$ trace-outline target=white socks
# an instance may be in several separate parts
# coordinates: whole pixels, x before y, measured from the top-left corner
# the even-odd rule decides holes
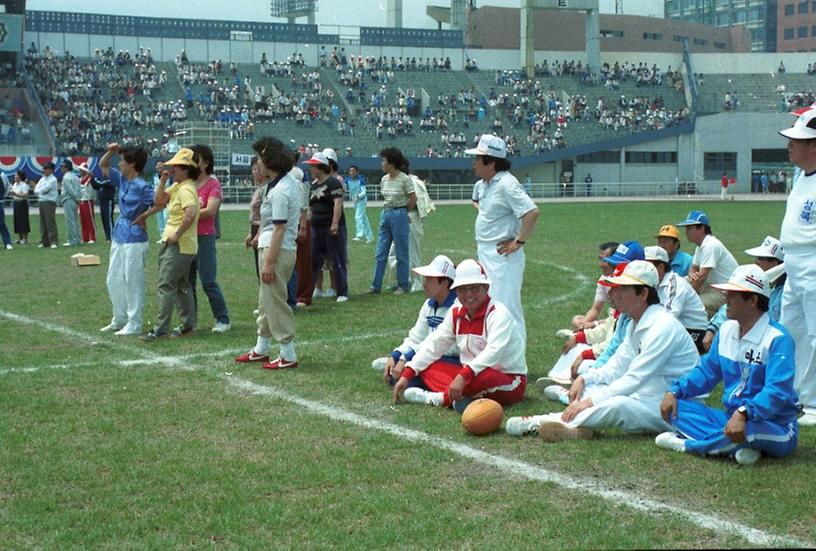
[[[284,359],[292,362],[297,361],[296,353],[295,352],[294,344],[291,340],[289,343],[283,344],[280,345],[280,356]]]
[[[254,349],[255,354],[262,355],[267,355],[271,348],[271,338],[267,337],[257,336],[257,340]]]

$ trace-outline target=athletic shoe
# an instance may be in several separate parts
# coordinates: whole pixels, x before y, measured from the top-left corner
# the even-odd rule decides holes
[[[122,328],[114,333],[117,336],[136,336],[141,334],[141,328],[135,329],[127,326]]]
[[[69,242],[66,242],[61,246],[65,247],[69,247],[73,246],[73,244]]]
[[[273,370],[284,369],[293,369],[298,367],[298,362],[286,360],[279,356],[276,359],[262,365],[262,368],[267,369]]]
[[[248,352],[240,356],[235,358],[235,362],[240,363],[261,362],[265,362],[269,361],[269,355],[265,353],[263,354],[259,354],[255,353],[254,348]]]
[[[530,416],[511,417],[507,420],[505,426],[505,430],[509,435],[516,436],[521,436],[533,434],[536,434],[542,421],[549,419],[549,415],[534,415]]]
[[[12,250],[13,248],[11,244],[6,244],[5,246],[6,250]]]
[[[214,326],[211,331],[215,333],[224,333],[231,329],[231,324],[227,323],[217,322]]]
[[[309,306],[307,303],[303,302],[297,302],[296,304],[296,308],[300,309],[301,308],[305,308]]]
[[[253,309],[253,314],[254,316],[258,316],[260,312],[259,309],[255,309],[254,311]]]
[[[553,377],[546,376],[540,378],[536,380],[536,386],[540,389],[543,394],[549,386],[557,385],[569,389],[572,384],[572,380]]]
[[[313,298],[320,298],[324,296],[323,292],[320,290],[321,289],[315,288],[313,292]]]
[[[88,244],[95,244],[95,241],[93,240],[91,240],[86,243]]]
[[[816,413],[806,412],[803,416],[798,419],[798,424],[801,426],[816,426]]]
[[[121,330],[124,326],[118,326],[112,323],[100,329],[100,332],[117,332]]]
[[[550,420],[546,420],[540,423],[538,431],[539,437],[546,442],[554,443],[572,439],[580,439],[585,440],[592,439],[593,435],[593,430],[586,428],[574,428],[561,421]]]
[[[362,238],[360,237],[354,237],[352,240],[357,242],[362,241]]]
[[[418,387],[410,387],[405,390],[403,396],[406,402],[420,404],[424,404],[434,406],[443,406],[444,396],[442,392],[431,392]]]
[[[54,244],[50,245],[51,250],[52,249],[54,249],[58,248],[58,245],[57,244]]]
[[[184,337],[193,335],[196,331],[196,327],[188,327],[178,326],[172,330],[172,335],[175,337]]]
[[[565,340],[570,338],[574,336],[574,331],[573,331],[569,329],[561,329],[556,332],[556,336]]]
[[[762,453],[758,450],[753,448],[742,448],[737,450],[735,454],[735,459],[738,464],[743,465],[754,465],[759,459]]]
[[[39,243],[38,248],[44,248],[44,245],[42,244],[40,244]]]
[[[561,386],[557,385],[550,385],[545,388],[543,392],[544,396],[548,399],[556,401],[564,403],[565,399],[568,404],[568,391]]]
[[[678,433],[671,431],[660,433],[655,439],[655,443],[658,447],[669,450],[679,452],[685,452],[685,439],[679,437]]]
[[[335,289],[331,288],[329,288],[322,293],[323,298],[333,298],[337,296]]]
[[[368,291],[368,294],[380,294],[381,290],[373,287],[370,287]]]
[[[168,333],[158,333],[154,330],[152,330],[140,337],[140,340],[147,342],[151,342],[168,337]]]
[[[374,239],[368,239],[366,242],[366,244],[372,244],[374,241]]]
[[[395,295],[401,295],[406,294],[406,292],[405,290],[401,288],[398,288],[393,291],[394,296]]]
[[[347,296],[338,296],[336,300],[336,302],[341,303],[349,301]]]
[[[371,368],[381,373],[384,372],[387,361],[387,357],[381,357],[383,358],[378,358],[372,361]]]

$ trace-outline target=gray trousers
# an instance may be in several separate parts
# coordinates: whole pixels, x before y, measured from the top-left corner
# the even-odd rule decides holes
[[[157,334],[164,334],[169,332],[174,305],[178,307],[181,324],[183,328],[194,328],[196,324],[194,299],[188,276],[191,264],[196,255],[180,253],[178,244],[169,244],[163,241],[160,246],[159,261],[158,296],[159,300],[157,320],[154,330]]]
[[[63,201],[63,207],[67,230],[68,236],[68,242],[72,245],[78,245],[81,241],[80,227],[78,213],[78,202],[69,199]]]
[[[56,202],[50,201],[38,201],[40,220],[41,243],[45,247],[53,245],[59,245],[58,230],[56,220]]]

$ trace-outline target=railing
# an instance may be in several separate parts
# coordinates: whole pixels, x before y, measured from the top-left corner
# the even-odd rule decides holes
[[[48,116],[40,100],[35,87],[24,67],[20,66],[20,71],[24,77],[26,84],[30,103],[32,103],[38,115],[39,123],[45,134],[49,142],[50,154],[55,155],[57,148],[57,138],[49,122]]]

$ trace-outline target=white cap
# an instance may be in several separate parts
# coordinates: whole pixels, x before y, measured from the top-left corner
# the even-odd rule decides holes
[[[647,246],[644,250],[645,260],[650,261],[661,261],[667,264],[670,264],[668,254],[662,247],[658,246]]]
[[[771,291],[767,275],[760,267],[755,264],[738,266],[730,277],[727,283],[719,284],[712,284],[710,287],[725,291],[750,292],[759,294],[766,297],[770,297]]]
[[[468,149],[463,153],[470,155],[478,155],[489,156],[499,158],[507,158],[507,150],[506,143],[499,137],[489,134],[483,134],[480,139],[476,148]]]
[[[329,166],[329,162],[325,154],[321,152],[315,152],[309,160],[305,161],[306,164],[315,165],[324,165]]]
[[[627,264],[620,276],[611,276],[602,278],[601,283],[611,287],[645,285],[656,289],[658,285],[659,280],[657,271],[654,265],[647,261],[643,260],[635,260]]]
[[[777,239],[771,236],[767,236],[761,245],[756,247],[745,250],[746,254],[757,257],[762,257],[775,258],[781,261],[784,261],[784,251],[781,242]]]
[[[338,162],[338,157],[334,149],[330,148],[326,148],[322,150],[323,155],[325,155],[327,159],[332,160],[336,162]]]
[[[438,255],[427,265],[414,268],[413,271],[419,275],[426,277],[446,277],[452,280],[456,278],[456,271],[454,263],[452,262],[450,258],[444,255]]]
[[[779,131],[781,135],[789,139],[802,140],[816,139],[816,109],[808,109],[799,116],[792,127]]]
[[[454,282],[451,288],[453,289],[461,286],[474,285],[490,285],[491,282],[483,268],[478,262],[472,259],[466,259],[459,264],[456,268]]]

